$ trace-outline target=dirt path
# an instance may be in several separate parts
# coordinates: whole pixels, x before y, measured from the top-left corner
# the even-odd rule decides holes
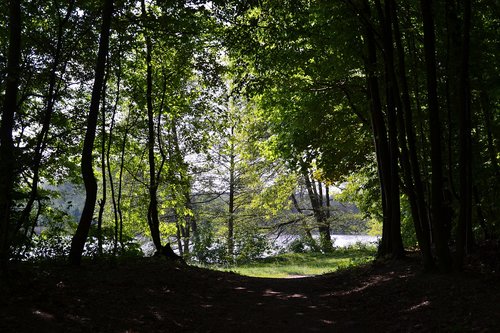
[[[288,279],[266,279],[252,278],[191,267],[174,266],[160,259],[147,259],[114,266],[89,264],[81,268],[58,266],[23,267],[17,270],[8,284],[1,287],[0,311],[0,332],[308,332],[389,332],[464,331],[493,332],[500,327],[500,295],[499,276],[494,274],[428,275],[418,272],[420,266],[412,260],[396,264],[367,266],[348,271],[315,277]]]

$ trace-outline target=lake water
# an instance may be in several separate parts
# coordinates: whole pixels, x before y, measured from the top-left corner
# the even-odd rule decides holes
[[[380,238],[380,236],[360,235],[344,235],[332,234],[331,236],[332,242],[334,247],[348,247],[357,244],[357,243],[365,245],[376,245]],[[295,235],[281,235],[277,238],[273,238],[272,243],[278,248],[282,247],[286,248],[291,242],[299,238],[299,236]],[[319,235],[313,233],[313,238],[318,239]]]
[[[377,245],[377,244],[381,236],[359,235],[344,235],[332,234],[331,237],[334,247],[342,248],[343,247],[348,247],[356,244],[371,245]],[[278,237],[269,236],[269,240],[273,248],[267,255],[272,255],[288,249],[289,244],[295,240],[301,237],[297,235],[281,235]],[[143,238],[141,247],[146,256],[154,255],[155,249],[153,243],[146,238]],[[172,241],[171,244],[175,252],[177,253],[177,246],[176,242]],[[319,236],[318,234],[313,234],[313,238],[318,240]]]
[[[358,235],[331,235],[333,243],[334,243],[334,247],[347,247],[353,245],[357,243],[366,244],[366,245],[371,244],[375,245],[379,242],[380,236]]]

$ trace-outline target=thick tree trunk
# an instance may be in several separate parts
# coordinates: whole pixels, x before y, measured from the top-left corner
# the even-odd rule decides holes
[[[372,29],[365,21],[364,37],[367,49],[367,55],[365,58],[365,69],[367,76],[368,98],[370,102],[370,115],[376,155],[381,192],[381,197],[383,213],[383,222],[382,237],[378,252],[378,256],[384,256],[392,253],[391,234],[393,216],[391,207],[392,199],[391,187],[390,158],[389,147],[381,100],[380,101],[379,82],[376,74],[377,64],[377,57],[375,39]],[[363,13],[368,21],[371,17],[370,8],[367,0],[363,0]]]
[[[76,265],[80,264],[84,247],[92,221],[96,202],[97,192],[97,183],[94,175],[93,166],[93,159],[92,155],[96,132],[99,109],[100,98],[104,80],[106,62],[109,46],[109,40],[111,23],[113,12],[113,0],[105,0],[102,15],[102,23],[100,35],[99,47],[96,64],[94,84],[92,92],[90,108],[87,120],[87,128],[83,146],[81,166],[82,174],[86,192],[86,198],[83,210],[78,227],[72,240],[69,258],[70,263]]]
[[[398,115],[399,134],[401,151],[401,164],[409,200],[418,243],[422,255],[424,268],[426,270],[430,270],[434,267],[430,244],[430,231],[427,211],[425,201],[425,193],[423,189],[417,152],[409,89],[406,74],[405,54],[402,42],[397,13],[397,6],[394,0],[390,0],[391,4],[392,19],[398,60],[399,88],[395,94],[399,110]],[[401,95],[401,99],[396,97]]]
[[[472,161],[471,110],[470,97],[469,74],[469,53],[471,17],[471,0],[465,0],[464,3],[462,51],[461,68],[459,88],[460,101],[459,106],[460,118],[460,207],[459,218],[456,233],[457,245],[455,261],[455,267],[458,271],[462,269],[465,254],[472,245],[472,183]]]
[[[20,77],[21,39],[22,21],[20,0],[11,0],[9,4],[9,43],[6,73],[7,72],[6,84],[0,129],[0,261],[1,269],[5,271],[10,255],[11,211],[15,172],[15,162],[14,145],[12,136],[14,125],[14,117],[18,110],[17,102]]]
[[[382,27],[383,35],[385,78],[386,98],[389,147],[390,190],[391,194],[390,200],[391,218],[392,218],[390,232],[391,243],[390,250],[393,258],[400,258],[404,256],[404,251],[401,234],[400,192],[399,183],[399,170],[398,166],[399,154],[398,131],[397,122],[396,101],[399,97],[399,92],[395,76],[393,43],[392,32],[392,18],[391,1],[385,1],[384,15],[378,0],[376,2],[380,8],[379,14]]]
[[[444,213],[445,209],[443,199],[443,169],[441,145],[441,127],[437,89],[435,34],[434,28],[432,0],[421,0],[421,8],[423,20],[424,32],[424,47],[427,81],[427,94],[430,134],[431,148],[431,163],[432,175],[431,180],[432,184],[431,191],[431,208],[432,224],[435,244],[440,268],[444,271],[449,271],[451,267],[451,259],[448,246],[448,241],[445,234],[444,226],[450,224],[449,217]]]

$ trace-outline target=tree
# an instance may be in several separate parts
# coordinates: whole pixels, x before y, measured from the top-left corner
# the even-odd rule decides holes
[[[9,42],[6,85],[2,111],[2,115],[0,129],[0,262],[2,270],[6,269],[10,254],[10,241],[12,230],[11,212],[15,181],[17,171],[15,151],[12,135],[14,128],[14,117],[18,109],[18,90],[20,75],[21,45],[22,15],[21,17],[21,0],[13,0],[9,2],[9,12],[10,16],[9,25]]]
[[[432,240],[435,246],[439,265],[445,271],[451,268],[451,258],[448,246],[451,230],[457,226],[455,240],[472,245],[471,200],[473,179],[468,176],[475,165],[469,165],[476,140],[484,142],[490,152],[494,152],[489,111],[485,112],[485,135],[476,137],[468,135],[474,125],[473,97],[468,77],[469,69],[489,66],[481,58],[470,55],[469,38],[475,34],[471,27],[495,21],[482,15],[471,16],[469,3],[421,1],[420,7],[409,2],[381,1],[346,1],[333,4],[293,1],[276,5],[269,1],[232,3],[222,10],[221,20],[226,20],[228,53],[237,63],[236,84],[244,93],[258,97],[258,104],[267,110],[272,135],[268,144],[289,161],[309,153],[332,179],[360,169],[363,154],[351,154],[345,159],[339,151],[353,152],[356,145],[338,141],[337,137],[352,139],[359,146],[361,136],[368,134],[365,127],[360,131],[353,130],[361,123],[365,126],[371,121],[371,129],[378,165],[384,221],[382,243],[379,249],[379,255],[389,254],[397,258],[403,255],[400,228],[401,194],[408,198],[415,230],[427,270],[433,267]],[[345,135],[339,125],[346,120],[346,113],[329,113],[331,108],[344,109],[356,116],[356,121],[349,125],[350,132]],[[479,162],[476,166],[481,171],[488,165],[497,170],[497,158],[490,154],[488,163]],[[364,43],[366,53],[361,57],[345,47],[354,43],[360,47]],[[455,182],[463,186],[460,195],[455,189]],[[482,2],[476,8],[487,15]],[[483,104],[491,111],[491,105],[486,97]],[[359,101],[368,101],[370,108],[359,105]],[[484,218],[480,218],[482,229],[487,230]],[[425,154],[428,146],[432,148],[430,158]],[[462,120],[456,115],[454,109],[461,110]],[[460,205],[462,211],[457,221],[455,217]],[[366,80],[366,89],[360,89],[362,80]],[[478,216],[484,216],[481,208],[477,207]],[[423,98],[422,89],[427,90],[427,99]],[[329,124],[330,129],[322,129],[321,124]],[[476,87],[482,90],[485,86],[477,82]],[[459,145],[455,142],[459,137],[464,141]],[[494,62],[495,57],[484,55]],[[461,53],[462,58],[451,55]],[[462,256],[459,249],[457,260]]]
[[[81,169],[86,191],[86,198],[85,203],[78,227],[72,239],[71,250],[69,256],[69,262],[75,265],[80,264],[84,247],[93,218],[94,210],[96,202],[97,190],[97,183],[94,175],[93,166],[93,158],[92,154],[96,132],[99,109],[99,105],[104,81],[106,61],[108,54],[110,30],[113,13],[113,0],[106,0],[103,5],[102,12],[102,21],[99,46],[96,63],[95,72],[95,76],[90,107],[87,120],[87,128],[83,148],[81,165]]]

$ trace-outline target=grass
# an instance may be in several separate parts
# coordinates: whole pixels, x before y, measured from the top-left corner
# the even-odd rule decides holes
[[[369,262],[374,258],[376,252],[375,248],[349,248],[345,249],[337,249],[332,253],[328,254],[314,253],[288,253],[262,259],[250,263],[231,266],[227,267],[213,266],[209,267],[218,270],[234,272],[243,275],[255,277],[276,278],[288,278],[298,276],[309,276],[318,275],[335,271],[339,269],[350,267]]]

